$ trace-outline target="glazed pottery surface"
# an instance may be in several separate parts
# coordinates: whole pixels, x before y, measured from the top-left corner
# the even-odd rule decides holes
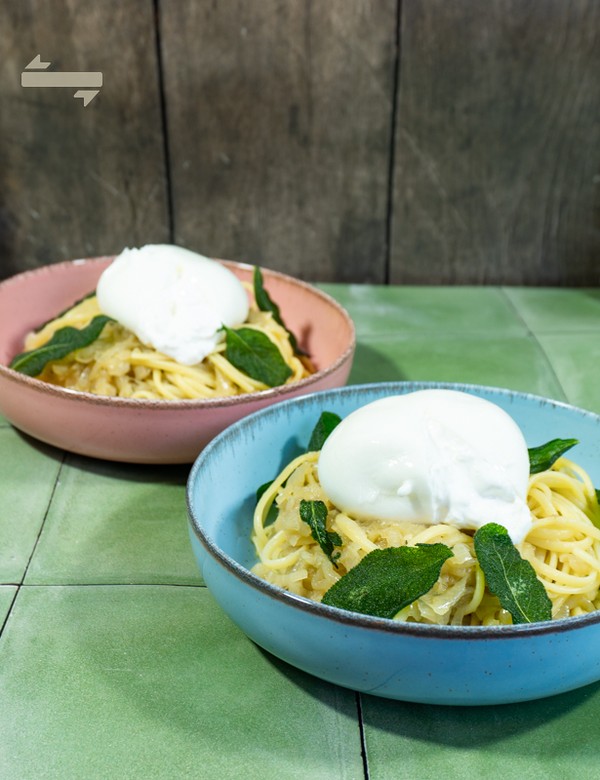
[[[216,437],[195,462],[188,481],[188,507],[192,547],[207,585],[225,612],[255,642],[283,660],[318,677],[349,688],[395,699],[426,703],[465,705],[499,704],[540,698],[576,688],[600,679],[600,614],[522,625],[490,627],[440,627],[395,622],[328,607],[291,594],[256,577],[250,570],[257,559],[250,538],[257,487],[273,478],[296,455],[305,450],[311,431],[321,412],[327,409],[343,417],[359,407],[382,397],[435,386],[461,390],[492,401],[509,413],[521,428],[530,448],[554,438],[577,438],[580,442],[573,457],[590,475],[595,485],[600,485],[600,417],[568,405],[517,392],[470,385],[400,382],[346,387],[291,400],[249,416]]]
[[[20,430],[47,443],[80,454],[111,460],[144,463],[191,463],[208,441],[230,424],[248,414],[280,400],[319,390],[341,386],[346,382],[353,360],[355,344],[354,326],[346,311],[329,296],[310,285],[278,272],[262,269],[265,287],[280,309],[285,323],[314,362],[316,373],[296,383],[235,397],[185,401],[152,401],[106,397],[67,390],[21,374],[7,367],[11,359],[22,350],[25,335],[93,290],[101,273],[112,261],[112,256],[50,265],[9,278],[0,284],[0,413]],[[251,282],[253,266],[222,261],[242,281]]]

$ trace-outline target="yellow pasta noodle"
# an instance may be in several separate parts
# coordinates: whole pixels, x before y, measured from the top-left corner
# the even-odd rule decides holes
[[[115,321],[110,321],[104,327],[98,339],[88,346],[77,350],[64,358],[49,362],[37,378],[50,383],[75,390],[106,396],[158,400],[180,400],[224,397],[259,391],[268,388],[265,384],[248,376],[230,363],[225,356],[225,344],[221,343],[200,363],[190,366],[181,364],[172,358],[144,344],[129,330]],[[261,311],[252,303],[245,326],[264,333],[276,345],[292,372],[285,384],[295,382],[309,375],[312,371],[309,361],[298,357],[290,344],[288,331],[274,320],[270,312]],[[46,343],[58,329],[69,326],[82,329],[100,312],[95,295],[83,300],[63,314],[27,336],[24,347],[27,351],[36,349]]]
[[[259,559],[253,570],[262,579],[318,602],[327,590],[373,549],[440,542],[451,548],[453,555],[443,565],[439,579],[431,590],[398,613],[394,619],[441,625],[495,625],[512,623],[512,617],[486,588],[483,574],[475,557],[473,535],[446,524],[429,525],[378,520],[358,520],[340,511],[330,502],[318,482],[318,452],[310,452],[294,460],[270,486],[258,502],[254,516],[253,539]],[[594,523],[600,513],[595,491],[587,472],[563,456],[551,468],[530,477],[527,500],[532,517],[532,528],[518,548],[521,556],[530,562],[551,600],[553,619],[591,613],[600,607],[600,530]],[[323,501],[328,509],[328,529],[338,534],[342,541],[335,567],[312,536],[310,526],[300,518],[299,505],[302,499]],[[274,523],[266,523],[267,513],[274,502],[279,512]]]

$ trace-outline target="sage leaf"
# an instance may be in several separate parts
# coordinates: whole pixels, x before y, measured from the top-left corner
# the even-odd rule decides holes
[[[225,356],[236,368],[255,380],[259,381],[270,387],[281,385],[292,375],[292,371],[285,361],[276,345],[263,333],[257,330],[250,328],[231,329],[223,325],[226,336],[226,343]]]
[[[476,531],[474,538],[474,545],[477,558],[486,580],[489,590],[497,596],[503,608],[510,613],[515,624],[551,620],[552,604],[541,581],[537,577],[532,565],[522,558],[513,544],[507,531],[503,526],[495,523],[488,523]]]
[[[299,506],[299,511],[301,519],[309,525],[311,529],[311,535],[318,543],[322,550],[332,563],[337,567],[336,561],[339,556],[339,550],[336,556],[334,552],[334,546],[342,546],[342,540],[338,533],[327,531],[326,526],[328,511],[324,502],[319,500],[310,501],[302,499]]]
[[[270,312],[277,323],[286,330],[294,353],[298,355],[307,356],[306,352],[299,348],[296,337],[286,326],[281,316],[279,307],[272,299],[264,287],[262,272],[258,266],[254,266],[253,283],[255,300],[258,307],[261,311]]]
[[[59,329],[55,332],[50,340],[43,345],[35,349],[21,353],[12,360],[9,367],[21,373],[34,377],[40,374],[48,362],[61,359],[73,352],[89,345],[97,339],[105,325],[112,320],[107,315],[98,315],[93,318],[88,325],[81,329],[68,326]]]
[[[529,448],[530,473],[535,474],[549,469],[559,457],[580,442],[576,439],[554,439],[539,447]]]
[[[395,547],[373,550],[334,584],[323,596],[322,603],[355,612],[386,618],[392,618],[401,610],[429,591],[438,579],[443,562],[454,555],[449,547],[440,543],[411,546]]]
[[[309,452],[319,451],[330,434],[341,421],[340,416],[332,412],[324,411],[321,414],[311,434],[307,450]]]

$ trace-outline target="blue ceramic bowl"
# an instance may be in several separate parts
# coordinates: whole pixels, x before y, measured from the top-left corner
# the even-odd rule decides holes
[[[256,559],[250,537],[256,488],[269,480],[304,447],[321,410],[336,411],[342,418],[360,406],[390,394],[400,394],[435,386],[466,391],[494,402],[510,414],[520,426],[530,447],[554,438],[579,438],[576,460],[600,487],[600,416],[532,395],[479,386],[402,382],[347,387],[291,400],[258,412],[231,426],[210,443],[197,459],[190,474],[187,492],[191,542],[205,582],[224,611],[252,640],[272,654],[313,675],[348,688],[394,699],[425,703],[461,705],[486,705],[535,699],[574,689],[600,679],[600,613],[550,622],[500,627],[444,627],[399,623],[320,605],[264,582],[249,571]]]

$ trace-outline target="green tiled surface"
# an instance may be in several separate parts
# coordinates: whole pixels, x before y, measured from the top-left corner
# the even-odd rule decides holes
[[[0,583],[17,583],[21,581],[42,525],[61,465],[61,457],[56,458],[57,451],[27,439],[10,427],[0,428]]]
[[[186,467],[142,467],[100,462],[63,454],[19,434],[0,420],[0,627],[8,614],[0,639],[0,776],[17,780],[89,778],[331,778],[383,780],[564,777],[572,767],[581,779],[597,777],[600,758],[596,724],[600,718],[600,685],[544,701],[493,708],[437,708],[361,696],[320,682],[263,653],[229,622],[202,584],[189,548],[185,509]],[[596,390],[600,352],[600,292],[495,288],[393,288],[321,285],[346,306],[356,322],[358,342],[351,382],[394,380],[438,380],[494,385],[550,396],[600,411],[600,394]]]
[[[569,333],[600,332],[600,290],[576,289],[570,290],[527,288],[504,288],[504,292],[517,309],[522,319],[534,333]]]
[[[596,726],[600,703],[600,683],[579,690],[544,700],[495,707],[467,708],[438,707],[385,701],[369,696],[362,696],[362,710],[371,779],[377,780],[462,780],[473,778],[484,778],[508,780],[535,780],[575,776],[580,780],[597,780],[599,773],[598,760],[600,755]]]
[[[584,408],[600,413],[600,330],[595,333],[581,333],[547,334],[538,336],[540,342],[553,366],[555,372],[571,403]]]
[[[44,527],[26,577],[26,582],[38,584],[59,583],[200,583],[200,578],[188,540],[185,488],[189,467],[141,467],[125,464],[117,468],[113,464],[72,456],[63,468]]]
[[[16,586],[8,585],[0,585],[0,626],[3,624],[13,601],[17,588]]]
[[[362,768],[355,695],[296,672],[265,655],[226,619],[205,588],[152,586],[22,587],[0,644],[2,663],[0,670],[0,777],[24,780],[43,778],[145,779],[150,778],[251,778],[266,780],[318,778],[324,780],[361,776]]]
[[[393,335],[399,337],[407,334],[426,333],[432,336],[447,333],[463,333],[470,334],[482,332],[520,335],[526,332],[526,327],[515,314],[514,308],[503,291],[497,288],[466,287],[456,288],[432,287],[396,287],[326,284],[319,286],[346,307],[359,327],[362,335]]]
[[[368,336],[361,339],[357,349],[357,358],[350,377],[352,383],[392,380],[418,380],[472,383],[508,388],[514,390],[530,392],[565,401],[562,389],[545,354],[533,337],[525,335],[521,338],[488,336],[473,337],[464,335],[460,338],[446,334],[435,339],[419,335],[402,339]]]

